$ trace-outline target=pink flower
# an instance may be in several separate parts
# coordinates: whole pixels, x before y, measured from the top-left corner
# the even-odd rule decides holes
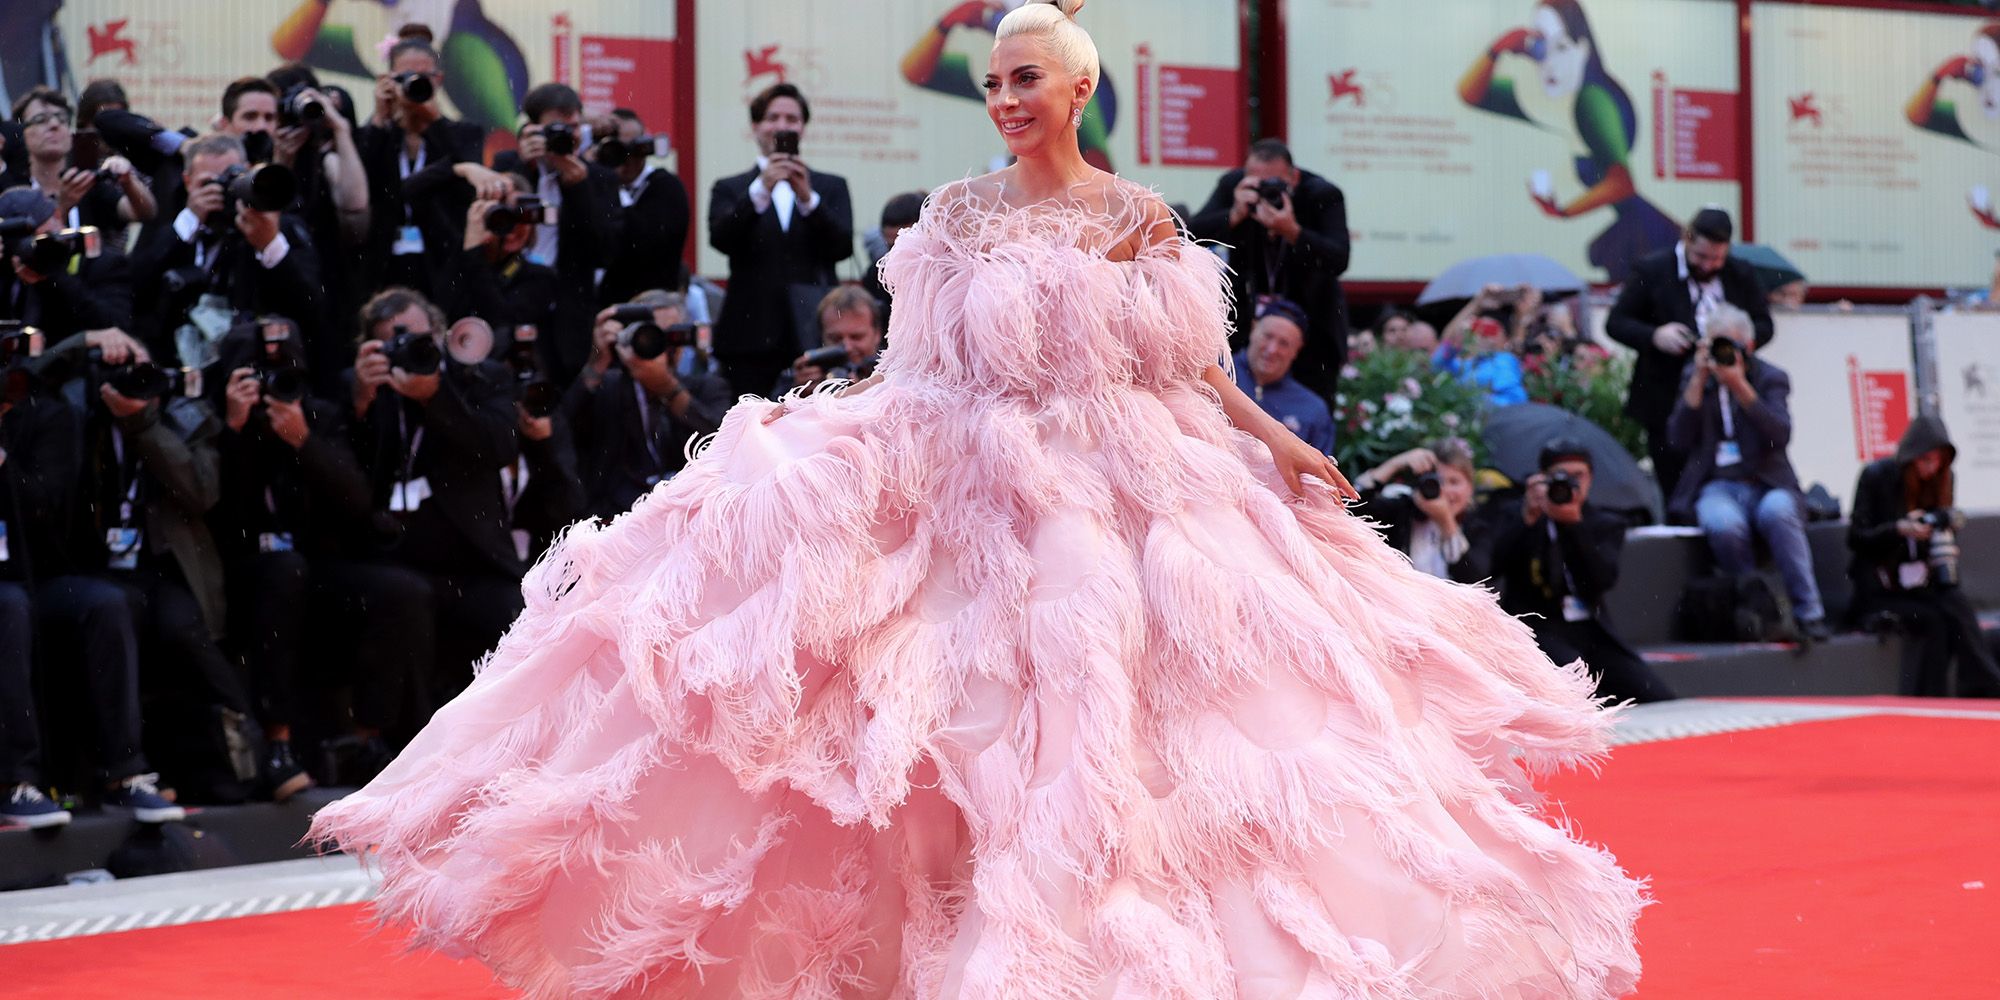
[[[1414,377],[1406,377],[1403,382],[1404,393],[1413,399],[1422,397],[1422,387]]]

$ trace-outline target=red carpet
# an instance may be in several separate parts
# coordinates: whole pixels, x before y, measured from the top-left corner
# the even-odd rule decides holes
[[[1600,777],[1565,775],[1550,787],[1585,837],[1610,845],[1631,872],[1652,877],[1656,900],[1639,925],[1646,970],[1639,996],[1648,1000],[1838,998],[1877,1000],[1991,1000],[2000,991],[2000,721],[1876,716],[1620,748]],[[162,1000],[346,1000],[357,997],[409,1000],[505,997],[477,964],[405,953],[396,934],[367,934],[363,909],[345,907],[0,948],[10,999],[52,1000],[141,997]]]

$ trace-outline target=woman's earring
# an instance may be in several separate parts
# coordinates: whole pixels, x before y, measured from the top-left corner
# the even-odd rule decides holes
[[[1079,108],[1074,111],[1072,123],[1074,127],[1080,128],[1083,115],[1083,109]]]

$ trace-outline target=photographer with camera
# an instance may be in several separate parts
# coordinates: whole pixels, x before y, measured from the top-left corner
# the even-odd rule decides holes
[[[1793,617],[1806,641],[1822,641],[1830,636],[1807,542],[1804,498],[1787,453],[1793,429],[1788,407],[1790,380],[1786,371],[1755,356],[1758,331],[1750,314],[1726,303],[1713,307],[1684,374],[1681,391],[1665,425],[1669,445],[1686,456],[1686,465],[1668,504],[1669,514],[1690,518],[1703,529],[1724,581],[1747,582],[1756,571],[1754,539],[1765,540],[1792,602]]]
[[[860,286],[842,285],[833,289],[819,303],[816,314],[823,346],[801,355],[779,379],[771,394],[773,399],[802,386],[806,392],[816,391],[820,384],[829,379],[854,381],[868,377],[873,372],[882,348],[883,334],[882,305]]]
[[[160,708],[147,725],[170,731],[155,744],[176,749],[174,759],[162,762],[183,793],[203,800],[240,801],[257,791],[260,770],[248,687],[220,648],[227,626],[225,587],[220,554],[204,518],[221,496],[216,440],[222,425],[199,395],[199,372],[156,365],[141,343],[116,330],[88,332],[54,345],[31,364],[36,378],[51,391],[73,391],[84,403],[82,466],[68,528],[62,579],[36,595],[43,612],[81,635],[87,658],[127,656],[153,673],[176,666],[183,677],[154,684]]]
[[[607,308],[598,315],[593,357],[563,404],[574,431],[584,470],[588,513],[608,520],[630,509],[640,497],[686,465],[686,442],[696,435],[716,431],[734,398],[724,379],[708,374],[679,374],[681,356],[694,349],[695,329],[686,322],[684,299],[677,294],[655,291],[640,294],[631,304]]]
[[[854,228],[848,185],[843,177],[810,169],[799,153],[812,112],[803,94],[794,84],[778,83],[764,90],[750,103],[749,114],[759,154],[753,170],[717,181],[712,188],[708,219],[710,245],[730,259],[730,281],[715,330],[715,351],[727,383],[738,393],[765,392],[810,340],[809,322],[818,303],[838,280],[834,267],[853,254]]]
[[[84,133],[73,131],[74,119],[68,99],[53,89],[37,86],[13,101],[13,120],[21,126],[21,137],[27,156],[27,175],[23,182],[54,199],[60,228],[69,230],[93,225],[108,237],[119,236],[129,222],[145,222],[155,217],[158,207],[153,192],[129,160],[119,155],[106,155],[103,141],[94,130]],[[0,187],[11,186],[11,182],[0,182]]]
[[[1521,498],[1497,502],[1482,521],[1482,545],[1504,609],[1528,624],[1545,654],[1558,665],[1583,660],[1593,676],[1599,697],[1646,702],[1672,699],[1676,695],[1606,623],[1603,598],[1616,585],[1627,523],[1617,515],[1588,505],[1595,464],[1586,445],[1560,437],[1545,444],[1538,457],[1538,472],[1528,477]]]
[[[279,105],[281,94],[276,85],[261,77],[247,76],[236,79],[226,86],[221,98],[221,115],[212,121],[212,132],[233,136],[243,143],[249,164],[271,163],[276,147],[274,134],[279,125]]]
[[[471,664],[492,646],[522,608],[519,582],[525,568],[514,547],[500,473],[514,464],[520,453],[514,375],[486,357],[491,341],[472,346],[449,339],[442,311],[411,289],[391,288],[378,293],[362,308],[360,344],[351,374],[352,442],[370,481],[373,507],[396,529],[394,543],[376,550],[384,560],[424,575],[430,584],[435,615],[435,669],[419,681],[416,724],[469,681]]]
[[[1388,544],[1409,556],[1416,568],[1432,576],[1467,583],[1475,582],[1485,576],[1476,558],[1469,519],[1473,512],[1475,466],[1472,450],[1465,441],[1448,437],[1402,453],[1355,478],[1352,483],[1363,499],[1359,510],[1367,515]]]
[[[536,342],[537,328],[528,324],[514,330],[511,343],[495,355],[503,358],[517,388],[517,423],[521,456],[500,474],[501,490],[507,511],[509,532],[517,556],[525,564],[531,564],[547,551],[561,531],[587,516],[587,496],[568,416],[564,413],[565,393],[548,374]],[[484,328],[477,339],[494,340],[494,334],[483,319],[466,317],[453,324],[454,336],[465,334],[469,328]]]
[[[685,284],[683,275],[691,217],[690,196],[678,175],[649,161],[650,157],[667,155],[665,136],[648,136],[644,123],[631,108],[614,108],[609,122],[617,129],[603,138],[586,153],[593,161],[613,171],[619,184],[619,243],[606,255],[598,302],[625,301],[645,290],[680,288]]]
[[[1606,321],[1606,334],[1637,352],[1625,409],[1647,432],[1648,452],[1663,496],[1673,497],[1688,455],[1673,448],[1666,423],[1675,406],[1675,394],[1696,343],[1713,334],[1708,325],[1717,306],[1730,305],[1748,315],[1756,344],[1759,348],[1771,340],[1774,330],[1763,288],[1751,264],[1729,256],[1734,224],[1728,213],[1716,207],[1697,211],[1680,241],[1669,251],[1658,251],[1635,262]]]
[[[557,321],[560,280],[553,269],[528,259],[526,251],[533,241],[539,224],[551,210],[527,192],[527,181],[517,174],[508,174],[511,190],[507,199],[475,201],[468,210],[462,246],[455,252],[445,293],[439,303],[451,318],[477,317],[489,323],[503,349],[513,342],[513,330],[524,325],[539,331],[553,330]],[[541,365],[550,368],[549,345],[538,344]]]
[[[1938,416],[1917,415],[1902,438],[1894,456],[1871,463],[1859,475],[1849,522],[1848,545],[1853,554],[1848,571],[1855,588],[1854,614],[1863,621],[1885,621],[1909,634],[1917,645],[1914,674],[1905,673],[1899,693],[1908,696],[1950,696],[1951,665],[1956,661],[1960,691],[1977,696],[2000,697],[2000,666],[1983,635],[1976,611],[1959,587],[1957,532],[1963,527],[1964,514],[1955,507],[1953,465],[1957,452]]]
[[[280,90],[272,163],[291,169],[297,178],[298,194],[293,211],[302,219],[317,251],[323,282],[323,313],[329,317],[352,316],[369,292],[362,286],[363,262],[357,258],[367,242],[371,223],[367,174],[360,157],[352,97],[341,87],[322,87],[310,68],[295,63],[274,69],[266,78]],[[344,336],[313,337],[309,368],[316,376],[328,380],[345,366],[350,345]],[[334,387],[327,381],[320,388],[329,394]]]
[[[1325,399],[1307,389],[1290,375],[1304,340],[1304,331],[1309,321],[1299,306],[1280,297],[1259,302],[1257,319],[1246,350],[1235,355],[1233,365],[1237,385],[1265,411],[1313,447],[1330,456],[1335,449],[1334,423]]]
[[[1267,138],[1252,144],[1244,168],[1223,174],[1206,205],[1186,222],[1193,237],[1227,243],[1233,276],[1235,331],[1230,345],[1241,350],[1254,323],[1256,303],[1264,296],[1281,296],[1301,306],[1309,319],[1294,376],[1312,391],[1331,398],[1346,355],[1347,327],[1345,299],[1339,278],[1348,270],[1351,248],[1343,194],[1337,186],[1320,176],[1298,168],[1283,141]]]
[[[358,259],[362,289],[369,290],[395,285],[433,295],[442,282],[433,259],[442,261],[461,236],[459,224],[469,203],[477,198],[499,199],[505,196],[504,180],[483,165],[484,133],[476,124],[448,119],[437,104],[437,92],[445,80],[439,55],[426,41],[405,37],[388,50],[388,71],[377,77],[372,116],[356,133],[356,147],[368,179],[369,232]]]
[[[43,193],[24,186],[0,191],[0,252],[7,260],[7,268],[0,272],[0,319],[13,319],[38,327],[52,343],[89,329],[126,328],[132,325],[132,297],[127,260],[121,255],[98,253],[100,236],[95,229],[65,228],[55,201]]]

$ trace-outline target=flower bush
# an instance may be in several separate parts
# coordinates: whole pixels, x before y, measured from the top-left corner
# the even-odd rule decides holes
[[[1485,456],[1481,430],[1485,389],[1432,369],[1427,358],[1411,351],[1377,350],[1353,359],[1341,372],[1335,404],[1336,458],[1351,477],[1397,454],[1434,439],[1454,436],[1466,439],[1482,462]]]
[[[1606,430],[1635,457],[1646,455],[1643,429],[1624,412],[1624,402],[1633,366],[1630,357],[1614,357],[1598,345],[1585,343],[1566,355],[1552,357],[1532,354],[1524,359],[1524,385],[1530,399],[1576,413]]]

